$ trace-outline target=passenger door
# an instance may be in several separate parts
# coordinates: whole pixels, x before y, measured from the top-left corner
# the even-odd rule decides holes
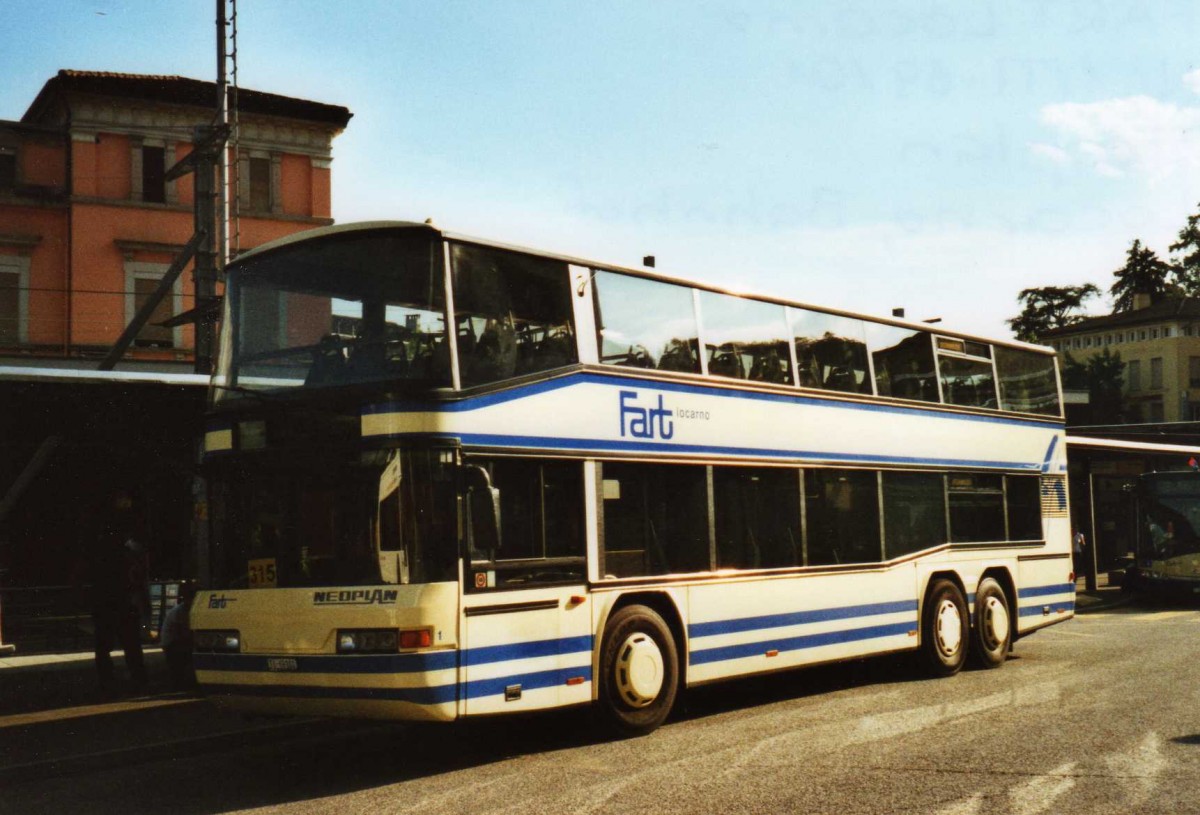
[[[468,485],[464,498],[465,549],[461,630],[460,711],[466,715],[538,709],[591,700],[592,630],[584,542],[585,534],[582,462],[528,458],[469,457],[465,462]]]

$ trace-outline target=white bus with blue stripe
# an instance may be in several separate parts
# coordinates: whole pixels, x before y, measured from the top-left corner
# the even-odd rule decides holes
[[[1072,616],[1074,605],[1059,378],[1050,350],[720,289],[677,278],[451,234],[427,225],[386,221],[315,230],[259,247],[228,266],[220,354],[206,439],[211,586],[193,606],[198,680],[218,703],[253,712],[438,720],[589,704],[620,734],[646,733],[663,722],[682,689],[729,678],[891,652],[913,651],[935,675],[953,675],[968,661],[997,668],[1019,638]]]

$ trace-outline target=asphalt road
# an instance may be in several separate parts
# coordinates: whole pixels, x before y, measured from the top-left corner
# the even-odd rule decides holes
[[[1128,607],[1078,618],[1022,641],[1004,667],[940,680],[923,680],[904,660],[889,658],[781,675],[694,691],[671,722],[647,738],[610,742],[595,738],[586,713],[570,713],[442,727],[368,725],[280,731],[280,737],[218,743],[165,760],[46,779],[21,780],[0,791],[0,813],[242,812],[517,813],[936,813],[1200,813],[1200,610]]]

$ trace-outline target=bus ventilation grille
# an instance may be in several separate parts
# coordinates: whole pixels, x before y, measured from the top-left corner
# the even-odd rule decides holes
[[[1041,479],[1041,508],[1043,517],[1068,517],[1066,475],[1044,475]]]

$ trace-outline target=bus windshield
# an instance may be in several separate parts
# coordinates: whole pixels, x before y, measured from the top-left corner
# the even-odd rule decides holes
[[[217,588],[313,587],[437,582],[456,578],[457,526],[453,454],[450,450],[387,450],[361,454],[358,460],[338,467],[323,463],[242,461],[233,466],[214,468],[210,475],[214,568]]]
[[[361,231],[316,242],[303,241],[230,265],[227,273],[226,298],[214,400],[227,399],[250,390],[341,385],[383,380],[416,380],[435,385],[450,385],[450,362],[446,341],[444,284],[440,247],[430,231],[415,228]]]
[[[1190,472],[1152,474],[1143,476],[1141,494],[1141,553],[1143,559],[1161,561],[1200,551],[1200,473]]]

